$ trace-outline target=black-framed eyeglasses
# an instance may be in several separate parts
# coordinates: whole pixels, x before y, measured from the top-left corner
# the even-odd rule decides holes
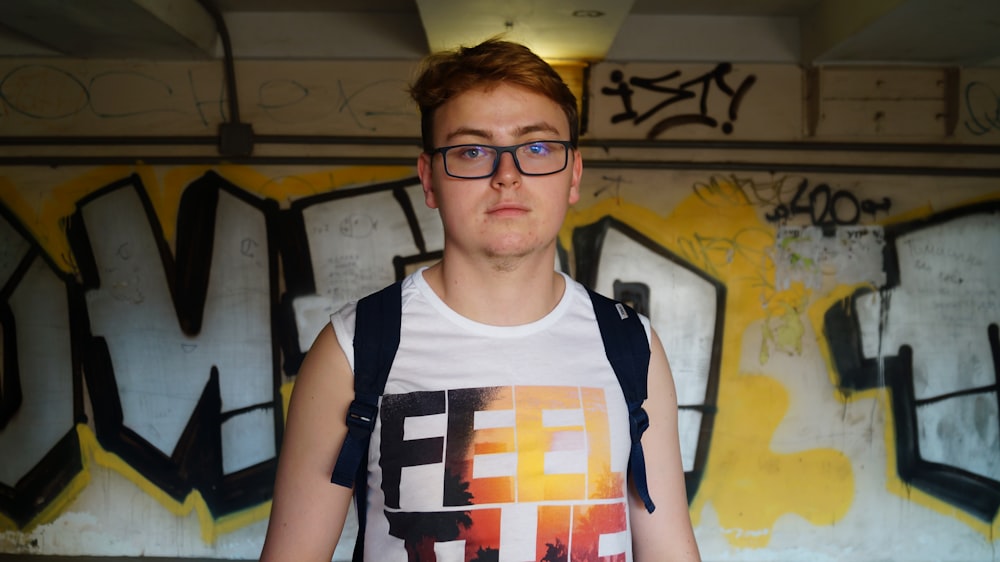
[[[483,144],[465,144],[435,148],[428,153],[433,154],[440,153],[443,157],[445,171],[449,176],[461,179],[479,179],[492,176],[496,172],[501,156],[505,153],[510,153],[519,172],[524,175],[533,176],[551,175],[562,171],[567,167],[569,153],[572,147],[570,141],[554,140],[540,140],[508,146],[495,146]]]

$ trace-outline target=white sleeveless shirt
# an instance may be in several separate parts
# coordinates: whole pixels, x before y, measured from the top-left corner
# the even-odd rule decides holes
[[[536,322],[512,327],[484,325],[459,315],[438,298],[419,271],[405,278],[402,289],[402,322],[400,344],[383,394],[368,456],[368,499],[365,559],[380,562],[406,562],[410,551],[423,561],[433,552],[439,562],[488,560],[529,561],[562,559],[575,561],[632,560],[626,484],[630,443],[627,410],[620,385],[607,359],[589,295],[584,287],[564,274],[567,289],[555,309]],[[339,341],[353,367],[354,302],[333,315],[331,320]]]

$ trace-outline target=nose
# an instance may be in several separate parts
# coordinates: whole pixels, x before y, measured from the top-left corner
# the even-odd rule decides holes
[[[494,172],[491,182],[492,187],[499,189],[506,187],[516,187],[520,185],[521,174],[516,164],[513,153],[501,153],[498,157],[497,166]]]

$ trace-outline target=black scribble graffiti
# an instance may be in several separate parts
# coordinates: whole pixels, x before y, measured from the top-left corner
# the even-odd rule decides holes
[[[370,216],[353,213],[343,219],[339,225],[339,231],[341,235],[350,238],[366,238],[372,235],[378,229],[378,222]]]
[[[10,111],[33,119],[48,120],[70,117],[82,112],[90,106],[90,95],[86,85],[67,71],[50,65],[30,64],[15,67],[0,79],[0,99]]]
[[[216,87],[218,90],[218,97],[203,99],[199,97],[195,77],[190,69],[187,73],[188,86],[194,99],[194,105],[200,124],[207,127],[213,122],[211,113],[206,113],[205,107],[211,108],[211,111],[217,116],[214,118],[225,120],[227,115],[226,110],[225,85],[221,80]]]
[[[283,109],[306,101],[312,93],[309,87],[296,80],[287,79],[264,80],[258,88],[257,94],[258,98],[257,107],[267,112]]]
[[[770,253],[775,241],[773,231],[762,228],[744,228],[729,236],[711,236],[695,233],[690,237],[678,237],[679,255],[684,259],[713,277],[721,278],[723,270],[727,269],[737,260],[741,260],[750,265],[752,273],[750,286],[762,290],[762,302],[768,302],[776,291],[769,272],[773,265],[773,257]]]
[[[1000,131],[1000,95],[990,86],[984,83],[975,81],[969,83],[965,89],[965,101],[969,119],[965,121],[965,126],[968,131],[977,136],[984,135],[992,131]]]
[[[833,227],[859,224],[864,215],[869,215],[874,219],[879,212],[888,212],[893,204],[889,198],[875,199],[859,199],[850,191],[843,189],[834,190],[827,184],[823,183],[809,189],[809,179],[793,176],[777,176],[770,181],[760,182],[750,178],[733,175],[723,176],[711,176],[707,181],[697,182],[692,185],[692,191],[705,204],[715,207],[733,207],[748,206],[772,209],[764,215],[769,222],[782,223],[795,215],[807,215],[813,226],[832,228]]]
[[[0,97],[5,109],[31,119],[46,120],[58,120],[88,113],[102,119],[119,119],[158,113],[185,114],[175,105],[188,103],[175,88],[163,80],[138,71],[119,71],[98,73],[86,80],[76,76],[70,71],[56,66],[44,64],[29,64],[13,68],[0,79]],[[127,91],[133,94],[128,103],[123,103],[116,92]],[[196,99],[195,106],[200,115],[202,102]],[[194,94],[193,78],[188,77]],[[209,124],[202,114],[202,124]]]
[[[859,201],[855,195],[846,190],[841,189],[834,191],[826,184],[820,184],[808,190],[807,203],[803,198],[808,188],[808,181],[803,179],[789,203],[781,203],[770,213],[764,216],[770,222],[782,222],[794,215],[804,214],[809,216],[813,226],[828,227],[859,224],[862,213],[869,214],[874,218],[878,211],[888,212],[891,207],[891,200],[884,196],[881,201],[869,199]]]
[[[612,116],[611,122],[615,124],[629,120],[638,125],[670,106],[686,100],[698,99],[698,111],[668,116],[654,123],[647,133],[646,137],[652,140],[671,128],[693,124],[713,128],[720,127],[718,119],[708,114],[708,96],[713,84],[724,94],[730,98],[726,121],[721,124],[721,130],[727,135],[733,133],[733,121],[737,120],[739,107],[744,97],[756,81],[755,75],[749,75],[734,89],[726,82],[726,77],[732,70],[731,63],[720,63],[712,71],[673,86],[668,84],[681,76],[681,71],[674,71],[659,77],[649,78],[634,76],[627,79],[621,70],[611,71],[610,79],[615,86],[601,88],[601,93],[610,96],[619,96],[623,105],[623,111]],[[667,94],[667,98],[641,113],[634,108],[633,98],[635,91],[632,86],[648,91]]]
[[[404,105],[393,102],[389,105],[381,105],[379,92],[391,93],[405,88],[405,82],[391,79],[378,80],[355,87],[349,82],[336,80],[336,89],[333,93],[318,87],[310,87],[300,81],[289,79],[275,79],[262,82],[257,91],[257,106],[272,120],[285,123],[307,123],[322,119],[342,117],[360,130],[374,132],[379,130],[377,119],[384,117],[414,116],[413,111]]]
[[[129,249],[129,245],[127,242],[120,245],[116,253],[119,258],[124,261],[128,261],[131,257],[131,253]]]
[[[241,241],[241,248],[240,252],[243,256],[251,258],[255,258],[255,250],[259,245],[257,241],[250,238],[248,238]]]
[[[594,197],[598,197],[606,192],[610,191],[612,196],[617,200],[620,196],[620,191],[623,183],[627,183],[621,175],[615,176],[602,176],[601,179],[603,183],[593,193]]]
[[[118,71],[98,73],[88,78],[73,70],[47,64],[27,64],[14,67],[0,76],[0,117],[15,114],[31,120],[54,121],[84,115],[91,115],[100,119],[125,119],[152,114],[172,114],[204,128],[227,118],[227,93],[223,81],[199,81],[192,70],[186,71],[186,83],[168,81],[139,71]],[[357,85],[337,79],[336,92],[312,87],[291,79],[263,80],[257,87],[256,107],[271,119],[280,122],[308,122],[333,117],[369,132],[378,131],[379,118],[417,115],[400,101],[384,101],[380,92],[389,100],[406,82],[401,80],[385,79]],[[117,92],[127,91],[133,94],[124,105]]]
[[[365,118],[389,115],[412,115],[412,113],[400,108],[394,112],[383,109],[376,111],[363,109],[356,107],[355,98],[359,100],[365,100],[371,96],[366,96],[366,91],[388,84],[400,82],[395,80],[381,80],[366,84],[349,93],[345,90],[343,82],[338,80],[337,84],[338,94],[340,103],[337,108],[338,112],[348,115],[358,128],[374,132],[378,130],[378,128],[365,122]]]
[[[109,71],[96,74],[89,79],[87,86],[90,109],[100,118],[123,118],[155,113],[179,113],[169,105],[176,100],[174,88],[166,81],[143,72],[131,71]],[[112,91],[130,91],[130,102],[113,97]]]
[[[732,175],[724,176],[714,175],[704,182],[699,181],[693,184],[692,189],[695,195],[706,204],[716,207],[769,206],[781,204],[785,183],[789,178],[785,176],[779,177],[770,182],[761,183],[751,178]]]

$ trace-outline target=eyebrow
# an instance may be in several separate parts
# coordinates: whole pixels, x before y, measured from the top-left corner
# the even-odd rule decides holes
[[[467,136],[476,137],[491,141],[494,137],[493,133],[480,129],[464,127],[460,127],[446,136],[445,140],[450,143],[455,137],[462,136]],[[534,133],[541,132],[551,133],[558,135],[558,130],[553,126],[545,122],[539,122],[533,124],[527,125],[517,128],[514,132],[514,137],[520,137]]]

